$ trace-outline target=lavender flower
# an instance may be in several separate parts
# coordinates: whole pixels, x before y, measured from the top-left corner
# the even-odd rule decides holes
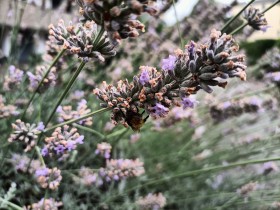
[[[162,68],[163,70],[172,71],[175,69],[176,64],[176,60],[177,60],[176,56],[170,55],[169,56],[167,59],[163,59],[162,62]]]
[[[194,105],[199,102],[195,100],[196,99],[190,96],[189,97],[185,97],[182,99],[183,109],[190,108],[194,108]]]
[[[149,193],[148,195],[144,197],[140,197],[136,202],[140,209],[145,210],[158,210],[162,208],[166,205],[166,198],[161,194],[163,193],[153,194]]]
[[[17,112],[17,107],[12,105],[5,105],[5,101],[4,97],[0,94],[0,119],[5,118],[7,118],[11,116],[15,116],[19,114],[18,110]]]
[[[97,149],[95,150],[95,154],[101,155],[102,156],[107,159],[109,159],[111,155],[111,151],[112,147],[109,143],[103,142],[98,144],[97,145]]]
[[[35,171],[35,175],[37,179],[37,181],[40,185],[40,186],[44,188],[48,188],[52,190],[56,190],[58,187],[62,179],[61,172],[60,170],[55,167],[56,168],[51,169],[47,168],[42,168],[38,169]]]
[[[251,192],[256,190],[258,185],[257,182],[251,182],[247,184],[242,186],[241,188],[237,190],[237,193],[245,197],[247,197]]]
[[[268,24],[266,18],[264,18],[264,14],[259,11],[260,10],[252,7],[248,8],[250,9],[245,10],[244,15],[245,19],[247,20],[249,25],[256,30],[261,30],[265,32],[269,26],[266,25]]]
[[[147,69],[144,67],[143,66],[141,74],[139,78],[139,82],[143,85],[144,85],[150,81],[149,73],[148,69]]]
[[[69,126],[65,125],[66,126],[56,128],[51,137],[44,138],[46,143],[43,148],[41,152],[43,156],[55,156],[63,159],[63,155],[75,150],[78,144],[83,144],[83,142],[84,136],[82,136],[78,133],[76,128],[70,128]]]
[[[28,76],[30,81],[29,88],[30,91],[35,91],[37,88],[42,79],[46,73],[47,72],[47,68],[44,66],[37,66],[36,69],[35,74],[28,72],[27,73]],[[56,69],[57,68],[53,67],[47,76],[44,80],[42,84],[38,90],[39,93],[42,93],[46,91],[49,87],[53,87],[56,83],[56,74],[55,76]]]
[[[244,61],[244,55],[233,55],[233,53],[239,50],[233,39],[230,35],[222,34],[217,30],[212,30],[209,41],[205,44],[199,45],[192,42],[186,46],[186,51],[179,50],[175,50],[176,64],[174,71],[158,71],[153,67],[140,67],[140,69],[145,68],[149,74],[149,82],[142,86],[143,80],[141,74],[133,77],[133,83],[130,83],[126,80],[119,81],[116,87],[112,85],[108,85],[104,81],[104,89],[95,88],[94,92],[100,100],[104,102],[100,106],[113,108],[111,118],[115,124],[120,123],[127,127],[128,123],[126,121],[128,112],[137,112],[137,108],[143,108],[154,118],[166,116],[171,106],[182,106],[177,99],[183,98],[196,93],[201,89],[209,93],[213,91],[210,86],[217,86],[224,87],[228,84],[223,80],[229,77],[238,77],[242,80],[246,80],[246,74],[245,72],[246,66],[241,63]]]
[[[24,72],[22,70],[18,69],[14,66],[13,65],[9,67],[9,75],[5,76],[3,87],[3,89],[8,91],[13,89],[21,83],[24,75]]]
[[[52,198],[44,199],[46,198],[42,198],[38,203],[34,203],[30,205],[24,207],[23,209],[26,210],[58,210],[59,208],[59,207],[63,206],[63,203],[61,202],[54,201],[56,200]]]
[[[24,150],[25,152],[29,151],[35,146],[38,135],[42,132],[36,127],[39,127],[34,124],[30,125],[29,123],[25,123],[18,119],[15,123],[12,124],[13,132],[8,139],[9,142],[14,142],[18,141],[21,142],[25,145],[25,149]]]
[[[78,183],[80,183],[87,186],[93,186],[91,185],[101,186],[103,183],[102,177],[99,176],[98,173],[94,172],[90,168],[82,167],[79,171],[79,177],[74,177],[74,181]]]
[[[42,167],[40,161],[38,160],[33,159],[29,168],[29,170],[28,167],[28,166],[30,162],[30,158],[25,155],[16,154],[12,154],[12,157],[9,162],[14,166],[15,170],[23,172],[27,172],[27,169],[30,174],[32,174],[38,169],[41,167]]]

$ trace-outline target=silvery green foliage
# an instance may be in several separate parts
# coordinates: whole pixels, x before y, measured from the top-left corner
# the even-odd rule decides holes
[[[7,203],[4,201],[9,201],[15,197],[16,196],[16,192],[17,188],[15,187],[17,187],[16,183],[12,182],[10,187],[9,189],[4,195],[0,194],[0,197],[3,199],[0,199],[0,208],[8,208]]]

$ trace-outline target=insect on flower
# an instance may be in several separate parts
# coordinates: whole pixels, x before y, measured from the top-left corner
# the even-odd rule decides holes
[[[139,109],[137,107],[137,112],[135,112],[131,110],[127,110],[127,112],[125,118],[125,119],[127,123],[132,129],[134,131],[139,132],[141,127],[142,127],[147,120],[149,116],[149,115],[144,118],[143,119],[143,115],[145,111],[145,110],[141,113],[139,113]]]

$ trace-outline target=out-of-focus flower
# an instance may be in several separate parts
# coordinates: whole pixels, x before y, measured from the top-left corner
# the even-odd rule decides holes
[[[3,87],[3,89],[8,91],[13,89],[21,83],[23,78],[24,72],[22,70],[18,69],[14,66],[13,65],[9,67],[9,74],[5,76]]]
[[[30,162],[30,158],[25,155],[22,155],[13,153],[12,156],[12,157],[9,161],[14,167],[17,171],[27,172],[27,169],[30,174],[32,174],[38,169],[42,166],[39,160],[37,160],[33,159],[28,170],[28,167],[28,166]]]
[[[56,190],[60,184],[61,180],[62,180],[61,171],[55,167],[55,168],[50,169],[45,167],[46,168],[41,168],[36,170],[35,173],[36,179],[37,177],[37,182],[39,183],[41,187],[46,188],[48,188],[52,190]]]
[[[246,80],[246,74],[245,72],[246,66],[241,63],[244,61],[244,55],[233,55],[233,51],[238,51],[238,48],[231,36],[224,34],[222,36],[220,31],[213,30],[210,36],[210,40],[205,44],[199,45],[192,42],[186,46],[186,51],[178,50],[175,52],[176,60],[176,65],[173,71],[158,71],[153,67],[139,67],[149,72],[147,76],[145,72],[145,81],[140,78],[142,75],[134,76],[133,83],[130,83],[126,80],[119,81],[117,87],[112,85],[108,85],[104,82],[104,89],[95,89],[94,92],[100,100],[104,102],[100,106],[113,108],[111,118],[114,123],[121,123],[125,126],[129,126],[126,120],[128,112],[137,112],[137,108],[144,108],[153,118],[164,117],[168,114],[171,105],[180,106],[179,100],[192,94],[196,94],[198,90],[202,89],[209,93],[213,92],[210,86],[217,86],[224,87],[228,84],[223,80],[229,77],[238,77],[242,80]],[[149,80],[147,83],[146,79],[149,75]],[[142,85],[144,81],[146,85]]]
[[[261,173],[265,175],[266,175],[274,171],[276,172],[280,170],[279,169],[277,165],[273,162],[267,162],[263,164],[261,168]]]
[[[139,207],[142,210],[158,210],[162,208],[166,205],[166,199],[162,194],[162,193],[155,194],[149,193],[148,195],[144,197],[140,197],[136,202],[136,203]]]
[[[136,177],[141,175],[145,173],[144,167],[143,166],[143,162],[142,162],[138,159],[133,160],[127,159],[111,159],[106,161],[106,167],[99,170],[99,174],[104,180],[108,182],[113,181],[117,181],[128,178],[132,177]]]
[[[0,119],[5,118],[7,118],[11,116],[15,116],[19,114],[18,110],[17,112],[17,107],[12,105],[5,105],[5,101],[4,97],[0,94]]]
[[[114,50],[114,45],[111,44],[106,35],[102,35],[102,37],[97,37],[97,26],[94,21],[88,21],[76,28],[71,23],[66,27],[63,20],[60,20],[57,27],[51,24],[49,27],[49,34],[56,40],[58,45],[63,45],[64,48],[70,51],[70,53],[76,54],[80,57],[86,62],[91,59],[98,60],[104,62],[106,57],[110,57],[115,55],[116,53]],[[96,40],[99,39],[101,40]]]
[[[36,124],[33,124],[25,123],[18,119],[16,122],[12,124],[13,132],[8,139],[9,142],[15,142],[17,141],[23,143],[25,146],[24,152],[25,150],[25,152],[29,151],[35,146],[38,136],[41,132]]]
[[[51,157],[55,156],[63,159],[63,155],[75,150],[78,144],[83,144],[84,136],[78,133],[76,128],[71,128],[70,130],[70,127],[66,125],[62,126],[64,127],[60,127],[56,128],[51,137],[44,138],[46,143],[43,148],[41,152],[43,156],[51,156]]]
[[[76,90],[72,93],[71,93],[70,97],[69,97],[71,101],[73,100],[78,101],[82,100],[84,98],[85,94],[85,92],[80,90]]]
[[[256,182],[251,182],[247,184],[242,186],[241,188],[237,190],[237,193],[245,197],[247,197],[249,194],[257,189],[258,183]]]
[[[136,142],[140,139],[141,135],[140,133],[135,133],[130,136],[130,141],[131,143],[135,143]]]
[[[95,150],[95,154],[101,155],[102,156],[107,159],[109,159],[111,155],[111,151],[112,147],[109,143],[103,142],[98,144],[97,145],[97,149]]]
[[[31,73],[32,72],[27,72],[27,74],[29,78],[30,83],[29,86],[29,90],[31,91],[35,91],[43,78],[47,71],[47,68],[44,66],[37,66],[36,69],[35,74]],[[56,68],[54,67],[52,67],[49,73],[45,79],[44,78],[43,82],[38,90],[39,93],[42,93],[46,91],[49,87],[53,87],[56,83],[56,74],[55,76]]]
[[[124,39],[130,37],[135,37],[139,36],[138,30],[145,31],[145,27],[138,19],[134,18],[142,14],[140,13],[146,12],[152,15],[156,14],[156,10],[153,4],[153,0],[149,1],[145,0],[127,0],[115,1],[108,4],[101,0],[89,1],[77,0],[77,2],[80,7],[80,14],[83,15],[84,20],[92,20],[105,29],[109,36],[113,44],[119,43],[121,39]]]
[[[91,185],[101,186],[103,183],[103,179],[95,172],[89,168],[83,167],[79,170],[79,177],[74,177],[74,181],[78,183],[80,183],[87,186],[93,186]]]
[[[77,108],[76,110],[72,110],[72,106],[59,106],[57,109],[57,113],[59,114],[58,119],[59,122],[62,122],[67,121],[71,119],[75,119],[90,113],[91,110],[87,108],[87,101],[84,99],[83,99],[79,102],[78,103]],[[91,126],[93,122],[92,121],[92,117],[90,117],[79,121],[78,124],[84,125]]]
[[[249,25],[256,30],[261,30],[265,32],[269,28],[266,18],[265,19],[264,14],[259,11],[260,10],[253,7],[250,7],[250,8],[244,11],[244,16],[246,20],[247,20]]]
[[[52,198],[44,199],[46,198],[42,198],[38,203],[34,203],[30,205],[24,207],[23,209],[26,210],[58,210],[59,208],[59,207],[63,206],[63,203],[61,202],[54,201],[56,200]]]
[[[104,127],[104,131],[107,132],[112,131],[116,125],[114,123],[110,122],[106,122],[105,126]]]

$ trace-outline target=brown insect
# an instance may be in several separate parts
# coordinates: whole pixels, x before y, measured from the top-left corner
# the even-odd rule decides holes
[[[149,115],[144,118],[143,119],[143,115],[145,111],[145,110],[141,113],[139,113],[139,109],[137,107],[137,112],[133,112],[132,110],[127,110],[126,114],[125,119],[128,124],[132,129],[134,131],[139,132],[141,127],[144,125],[147,120],[149,116]]]

